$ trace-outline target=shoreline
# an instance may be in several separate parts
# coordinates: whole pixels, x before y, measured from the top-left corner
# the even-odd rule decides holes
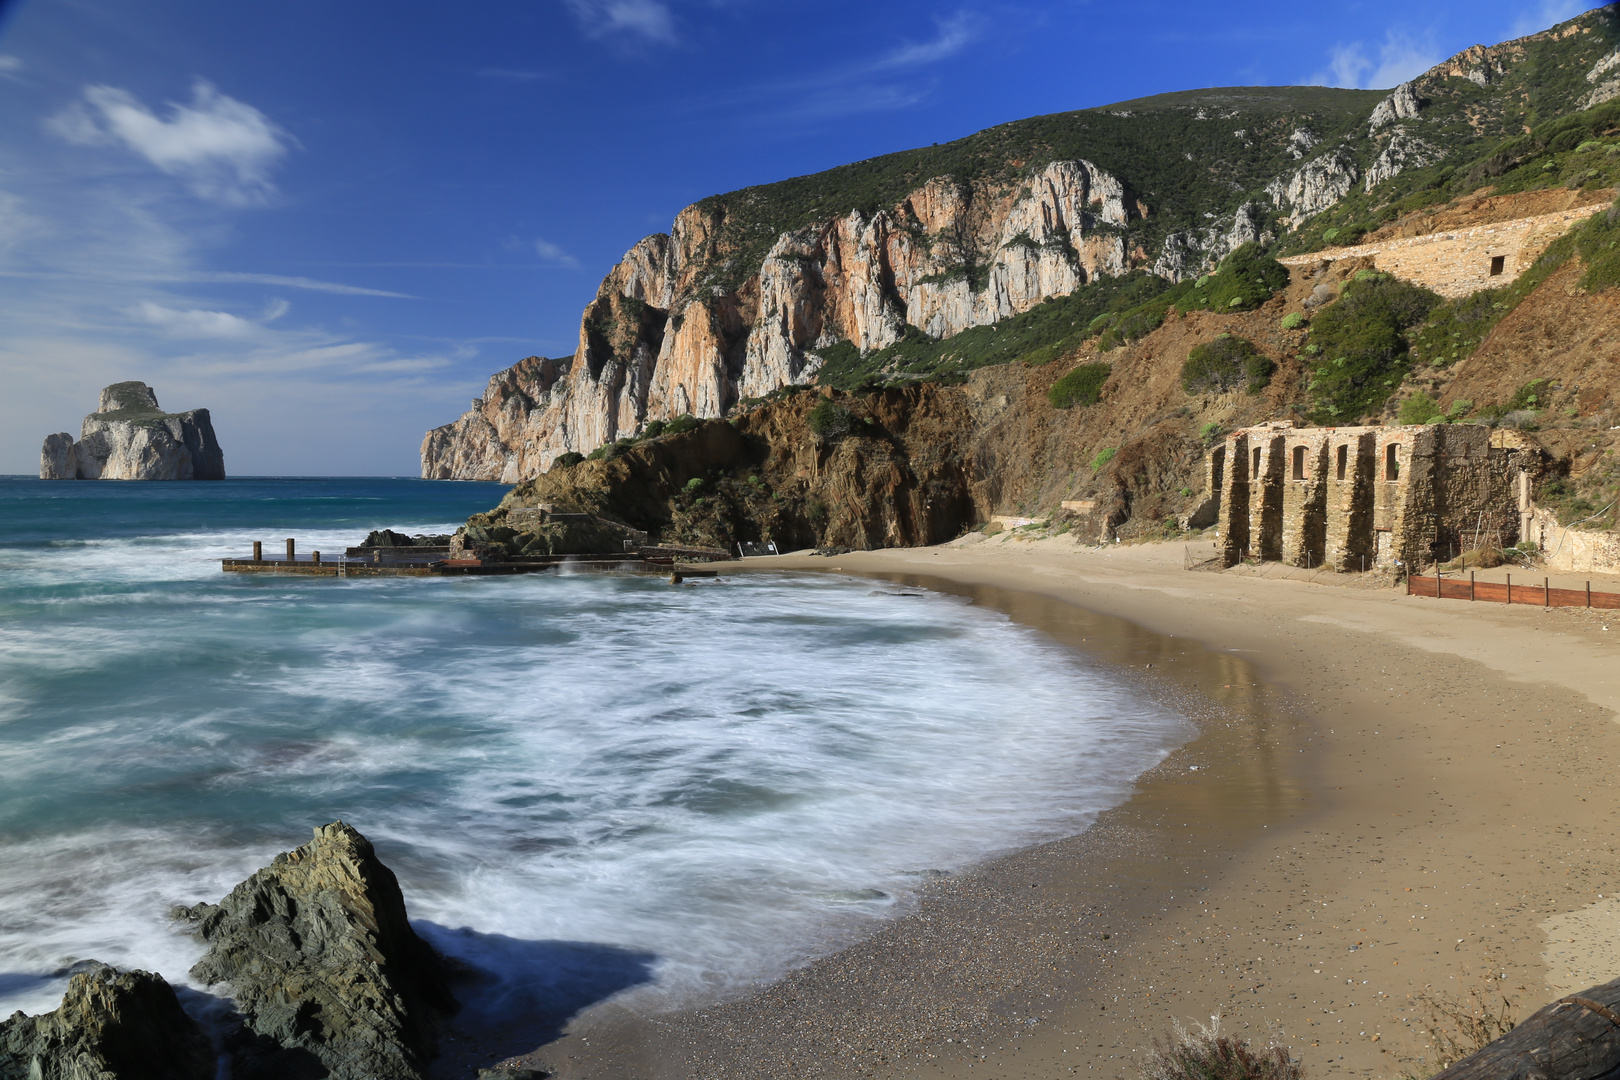
[[[684,1012],[638,1017],[609,1003],[577,1019],[568,1036],[530,1056],[561,1076],[885,1076],[1136,1075],[1139,1054],[1182,1023],[1222,1012],[1228,1029],[1250,1038],[1276,1031],[1312,1075],[1396,1075],[1427,1055],[1413,995],[1471,989],[1487,966],[1501,971],[1522,1015],[1554,996],[1609,978],[1620,962],[1620,906],[1604,899],[1620,865],[1604,838],[1617,823],[1596,797],[1620,759],[1611,643],[1599,613],[1440,602],[1384,590],[1331,589],[1288,579],[1184,571],[1182,544],[1085,549],[1069,541],[974,540],[940,547],[749,560],[747,570],[832,570],[988,596],[1018,621],[1091,625],[1118,618],[1143,633],[1116,632],[1114,664],[1155,637],[1160,656],[1148,684],[1183,696],[1202,732],[1138,782],[1137,794],[1079,836],[1009,854],[929,890],[915,912],[743,999]]]

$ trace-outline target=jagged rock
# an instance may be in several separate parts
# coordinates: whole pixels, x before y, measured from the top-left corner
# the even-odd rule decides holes
[[[338,822],[314,829],[314,839],[249,877],[218,904],[178,909],[176,915],[195,922],[197,936],[209,944],[209,950],[190,972],[205,985],[227,984],[248,1029],[284,1047],[314,1054],[334,1080],[417,1080],[433,1046],[432,1030],[455,1006],[445,982],[445,964],[410,927],[396,876],[376,858],[371,843],[351,826]]]
[[[97,412],[85,417],[77,445],[66,432],[48,436],[41,451],[41,479],[224,480],[223,457],[206,408],[179,413],[163,413],[153,390],[141,381],[117,383],[102,390]]]
[[[578,348],[568,361],[531,358],[492,378],[486,393],[457,422],[428,432],[421,447],[422,477],[499,480],[510,483],[538,475],[564,452],[585,452],[637,432],[648,419],[720,416],[742,397],[756,397],[815,376],[824,350],[846,340],[863,352],[894,344],[914,328],[937,338],[1010,317],[1101,276],[1121,275],[1130,268],[1123,237],[1112,230],[1146,214],[1146,209],[1119,179],[1085,159],[1054,161],[1018,180],[985,179],[969,185],[945,176],[928,180],[891,207],[842,215],[781,233],[740,288],[707,287],[697,278],[714,259],[713,236],[721,225],[702,204],[683,210],[671,232],[640,241],[607,276],[582,317]]]
[[[635,545],[647,542],[647,533],[589,513],[561,513],[538,507],[525,507],[474,516],[450,541],[450,558],[473,557],[497,561],[514,558],[578,554],[619,554],[627,550],[626,544]]]
[[[1401,120],[1416,117],[1420,110],[1420,103],[1416,94],[1413,80],[1400,85],[1376,106],[1369,120],[1369,135],[1386,125]]]
[[[0,1080],[210,1080],[215,1074],[215,1059],[203,1030],[181,1007],[173,989],[160,976],[140,970],[123,971],[100,964],[72,976],[61,1006],[53,1012],[31,1017],[19,1012],[0,1024]]]
[[[388,529],[370,531],[359,547],[403,548],[420,547],[436,547],[448,545],[451,539],[450,535],[428,535],[424,534],[408,535]]]
[[[1304,220],[1331,207],[1346,196],[1360,174],[1349,152],[1340,147],[1309,162],[1294,173],[1280,197],[1291,208],[1290,227],[1295,227]],[[1276,200],[1277,195],[1272,188],[1267,188]]]
[[[1369,192],[1380,183],[1397,175],[1407,169],[1421,167],[1432,163],[1445,156],[1443,152],[1422,139],[1409,133],[1405,126],[1395,128],[1378,157],[1369,168],[1364,181],[1364,190]]]
[[[1296,128],[1291,134],[1289,140],[1289,150],[1295,161],[1303,158],[1304,154],[1320,142],[1319,136],[1304,128]]]

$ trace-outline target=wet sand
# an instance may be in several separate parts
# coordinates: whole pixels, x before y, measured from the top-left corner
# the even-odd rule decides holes
[[[638,1016],[609,1002],[532,1057],[564,1077],[1136,1077],[1142,1055],[1172,1027],[1220,1013],[1228,1031],[1287,1042],[1312,1077],[1427,1074],[1416,994],[1461,994],[1494,972],[1523,1015],[1554,996],[1620,974],[1620,872],[1612,791],[1620,758],[1620,614],[1431,600],[1388,589],[1340,587],[1347,579],[1187,572],[1181,544],[1084,548],[1063,537],[1035,542],[1001,537],[933,548],[749,560],[748,568],[833,570],[960,592],[1098,657],[1195,721],[1201,734],[1142,779],[1134,796],[1081,836],[1021,851],[928,885],[916,910],[863,941],[742,999],[682,1012]]]

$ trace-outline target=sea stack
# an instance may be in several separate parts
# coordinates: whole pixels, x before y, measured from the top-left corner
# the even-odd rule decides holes
[[[225,480],[223,457],[206,408],[168,414],[160,408],[154,390],[139,380],[114,384],[102,390],[98,410],[84,418],[78,443],[66,432],[48,435],[42,448],[40,479],[191,480]]]

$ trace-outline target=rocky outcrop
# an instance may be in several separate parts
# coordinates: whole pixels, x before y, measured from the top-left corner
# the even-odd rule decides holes
[[[1306,219],[1329,208],[1346,196],[1360,175],[1353,156],[1346,148],[1340,147],[1307,163],[1284,182],[1281,178],[1266,190],[1277,205],[1289,211],[1289,227],[1296,227]]]
[[[1364,190],[1369,192],[1379,184],[1398,175],[1405,170],[1429,165],[1445,156],[1444,152],[1409,132],[1403,125],[1394,129],[1378,156],[1368,169],[1364,179]]]
[[[539,474],[564,452],[586,452],[636,432],[650,419],[721,416],[733,403],[811,379],[822,363],[820,351],[847,340],[863,352],[894,344],[910,331],[941,338],[1026,311],[1049,297],[1066,295],[1087,282],[1130,269],[1121,229],[1147,211],[1121,180],[1086,160],[1053,161],[1019,181],[986,181],[970,185],[948,178],[931,178],[892,207],[846,214],[779,234],[758,267],[733,289],[705,285],[705,270],[719,260],[714,238],[724,223],[702,204],[683,210],[669,235],[657,234],[638,243],[608,275],[582,317],[577,350],[568,360],[528,359],[494,376],[482,397],[457,422],[428,432],[420,451],[423,477],[516,481]]]
[[[1375,133],[1381,128],[1397,121],[1416,117],[1420,110],[1420,103],[1416,95],[1413,82],[1409,81],[1400,85],[1376,106],[1369,120],[1369,133]]]
[[[158,975],[138,970],[124,971],[98,964],[71,977],[61,1007],[50,1013],[31,1017],[19,1012],[0,1024],[0,1080],[210,1080],[216,1074],[215,1057],[200,1026],[183,1011],[173,989]]]
[[[162,412],[154,391],[141,381],[118,383],[103,389],[97,411],[84,418],[77,444],[67,432],[47,436],[41,452],[40,479],[181,480],[224,480],[223,457],[206,408],[179,413]]]
[[[313,841],[276,859],[237,887],[217,905],[203,904],[177,910],[177,915],[195,923],[196,935],[210,945],[207,953],[190,972],[203,985],[225,984],[249,1030],[279,1046],[315,1056],[333,1080],[417,1080],[432,1049],[432,1030],[455,1006],[446,985],[443,961],[411,930],[396,876],[378,860],[367,838],[343,822],[316,828]]]

